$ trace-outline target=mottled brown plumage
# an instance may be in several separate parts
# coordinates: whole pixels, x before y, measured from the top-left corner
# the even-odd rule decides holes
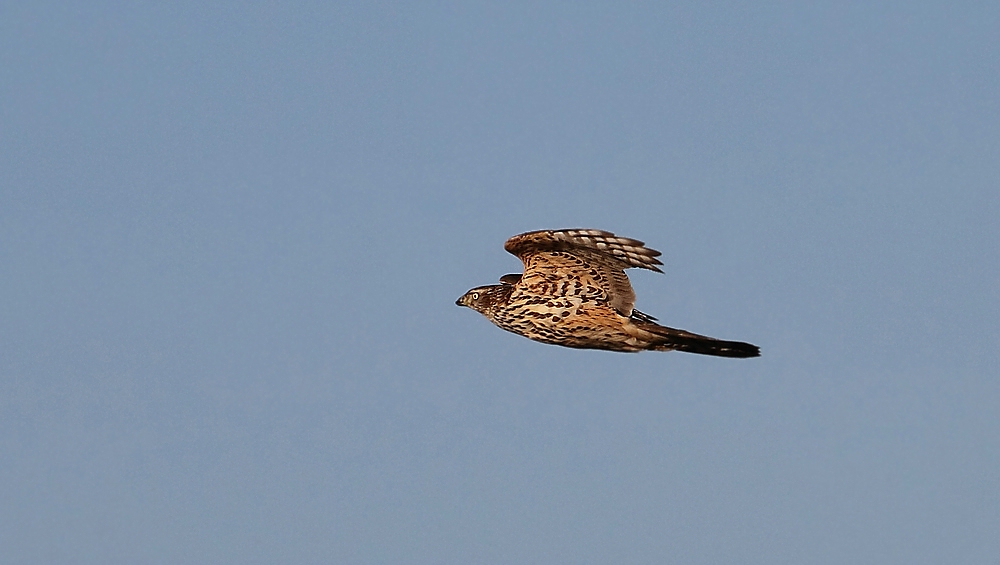
[[[760,348],[748,343],[720,340],[656,324],[655,319],[634,309],[635,295],[624,269],[636,267],[660,272],[659,252],[645,247],[643,242],[592,229],[534,231],[512,237],[505,244],[505,249],[520,258],[524,264],[524,273],[501,276],[501,284],[472,288],[455,303],[475,309],[502,329],[545,343],[571,347],[630,352],[646,350],[668,351],[673,350],[727,357],[757,357]]]

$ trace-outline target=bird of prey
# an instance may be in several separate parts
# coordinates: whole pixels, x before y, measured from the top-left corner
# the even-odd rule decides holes
[[[534,230],[506,240],[505,249],[523,260],[523,274],[508,274],[500,278],[501,284],[474,287],[456,301],[457,305],[472,308],[503,329],[540,342],[576,348],[632,352],[645,350],[664,351],[674,350],[715,356],[745,358],[759,356],[759,347],[748,343],[721,340],[659,325],[653,317],[634,309],[635,295],[624,269],[636,267],[660,272],[659,252],[645,247],[643,242],[596,229]]]

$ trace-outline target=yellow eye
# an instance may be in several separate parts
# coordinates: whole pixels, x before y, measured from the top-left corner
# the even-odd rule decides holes
[[[474,300],[478,300],[479,298],[479,294],[478,292],[474,292],[472,295],[472,297]]]

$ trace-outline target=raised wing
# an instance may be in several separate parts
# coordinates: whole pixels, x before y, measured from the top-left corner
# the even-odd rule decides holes
[[[506,274],[499,278],[500,282],[505,284],[514,285],[518,283],[522,279],[522,274]]]
[[[624,270],[633,267],[662,272],[657,266],[663,264],[656,258],[661,253],[645,247],[642,241],[615,236],[612,232],[588,229],[534,231],[512,237],[505,244],[505,249],[520,258],[525,266],[522,282],[541,290],[541,294],[550,294],[548,287],[561,288],[563,292],[607,300],[614,309],[624,316],[631,316],[636,297]]]
[[[511,237],[505,244],[504,249],[524,260],[525,255],[541,251],[585,250],[594,252],[619,263],[621,269],[633,267],[644,268],[659,272],[663,272],[657,267],[663,263],[656,258],[662,254],[655,250],[646,248],[642,241],[617,236],[610,232],[593,229],[565,229],[563,230],[544,230],[529,232]]]

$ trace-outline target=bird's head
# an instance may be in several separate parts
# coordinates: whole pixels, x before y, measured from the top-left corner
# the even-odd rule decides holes
[[[468,307],[481,313],[486,315],[497,305],[506,301],[513,287],[508,284],[502,284],[500,285],[491,285],[478,287],[471,289],[456,301],[456,305]]]

